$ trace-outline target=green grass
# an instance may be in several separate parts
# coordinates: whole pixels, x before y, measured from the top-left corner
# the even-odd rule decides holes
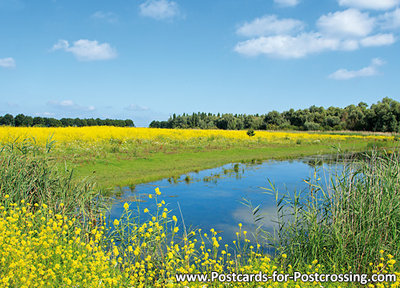
[[[273,144],[262,147],[233,147],[225,150],[224,147],[214,148],[210,150],[204,149],[197,151],[189,151],[183,147],[174,152],[158,152],[143,154],[139,157],[129,157],[125,154],[119,153],[105,153],[102,158],[97,158],[85,159],[85,156],[79,156],[74,159],[75,176],[80,178],[90,176],[102,187],[111,188],[117,186],[127,186],[154,181],[169,177],[178,176],[190,172],[213,168],[221,166],[225,164],[237,162],[246,162],[254,160],[263,160],[274,159],[278,160],[298,158],[304,156],[328,154],[334,154],[338,153],[338,149],[334,147],[335,143],[324,143],[314,144],[307,143],[299,145],[293,144]],[[373,142],[357,141],[352,141],[340,142],[340,149],[344,152],[357,152],[364,151],[377,144]],[[378,145],[388,147],[392,147],[399,145],[395,142],[379,142]]]

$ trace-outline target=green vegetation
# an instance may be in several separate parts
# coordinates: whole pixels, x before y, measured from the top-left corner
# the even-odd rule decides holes
[[[239,130],[247,129],[262,130],[297,130],[314,131],[318,130],[327,131],[337,131],[341,130],[360,131],[389,132],[395,132],[400,133],[400,103],[390,98],[384,98],[382,101],[370,106],[362,102],[357,105],[350,105],[344,108],[332,107],[327,108],[312,106],[308,109],[298,110],[291,109],[280,113],[276,111],[272,111],[264,115],[223,114],[199,113],[176,115],[175,114],[166,121],[153,121],[149,126],[153,128],[187,128],[210,129]]]
[[[16,127],[69,127],[76,126],[74,127],[95,126],[105,126],[128,127],[134,127],[133,121],[129,119],[123,120],[92,118],[88,119],[72,118],[61,118],[60,120],[53,118],[43,117],[37,116],[35,117],[27,116],[23,114],[19,114],[14,117],[13,115],[9,114],[5,114],[4,116],[0,116],[0,125]]]
[[[362,152],[374,147],[397,147],[399,142],[389,141],[369,141],[355,139],[343,141],[337,143],[316,141],[310,142],[305,140],[296,142],[289,140],[284,143],[267,144],[263,143],[249,144],[245,142],[233,143],[218,140],[212,143],[204,144],[197,142],[192,145],[183,146],[178,143],[169,143],[155,144],[148,146],[143,142],[140,149],[136,145],[110,146],[97,149],[93,151],[88,151],[84,149],[72,150],[66,153],[59,153],[56,157],[69,163],[73,163],[76,175],[81,178],[91,176],[102,188],[112,188],[118,185],[126,186],[154,181],[195,171],[218,167],[229,163],[273,159],[277,160],[292,159],[304,156],[332,154],[336,154],[339,148],[342,152]]]
[[[10,145],[3,147],[0,154],[0,199],[4,200],[6,194],[8,202],[18,203],[22,200],[28,203],[41,205],[45,204],[54,211],[58,211],[61,209],[60,204],[63,203],[62,209],[64,214],[77,216],[85,222],[96,217],[104,206],[101,200],[102,195],[93,182],[86,179],[77,180],[73,178],[73,173],[67,170],[59,171],[57,163],[50,159],[50,146],[45,153],[38,156],[36,147],[23,144],[18,147]]]
[[[340,177],[335,180],[331,190],[323,190],[317,179],[310,179],[310,192],[302,194],[295,194],[294,198],[277,197],[281,214],[279,234],[280,238],[267,239],[273,242],[258,241],[259,246],[251,242],[239,222],[236,242],[226,246],[220,245],[222,240],[216,231],[187,230],[177,211],[168,210],[168,204],[157,199],[162,192],[157,188],[149,197],[154,203],[142,208],[140,201],[132,208],[125,202],[123,214],[117,219],[107,219],[101,215],[106,199],[98,198],[90,182],[71,182],[70,172],[54,169],[55,162],[50,153],[42,154],[33,146],[11,146],[3,149],[0,154],[1,171],[0,176],[0,286],[6,287],[203,287],[204,283],[176,282],[175,273],[210,273],[214,271],[221,273],[257,273],[261,271],[269,275],[275,271],[292,274],[296,271],[307,273],[347,273],[354,272],[387,274],[399,271],[398,263],[400,223],[399,204],[399,154],[395,152],[389,155],[373,153],[367,160],[350,164]],[[282,287],[348,287],[362,286],[355,283],[304,283],[300,282],[270,283],[231,283],[232,287],[255,287],[272,285]],[[275,243],[278,254],[273,257],[265,254],[261,246]],[[225,283],[214,281],[207,287],[226,287]],[[389,283],[376,283],[383,287],[394,287]]]
[[[333,269],[350,269],[354,272],[361,273],[368,267],[378,265],[378,260],[385,250],[393,255],[399,255],[400,251],[400,159],[398,153],[380,154],[375,150],[360,161],[355,159],[346,164],[344,169],[340,174],[331,176],[327,188],[323,184],[327,179],[320,179],[316,172],[314,179],[307,180],[310,189],[298,192],[291,191],[286,194],[281,194],[272,186],[270,190],[276,197],[278,209],[278,222],[277,235],[271,237],[273,246],[279,251],[288,255],[289,263],[301,267],[316,259],[322,264]]]

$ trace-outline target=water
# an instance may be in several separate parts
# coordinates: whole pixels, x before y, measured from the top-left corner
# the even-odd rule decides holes
[[[142,211],[147,207],[151,212],[155,209],[154,199],[149,199],[148,194],[154,194],[154,188],[159,187],[162,194],[159,199],[168,203],[168,209],[173,210],[172,214],[177,216],[182,226],[181,212],[186,227],[202,228],[203,232],[207,232],[212,228],[219,232],[223,239],[222,243],[232,243],[236,238],[236,233],[239,229],[238,222],[243,224],[242,229],[249,231],[249,235],[255,230],[254,219],[250,208],[242,203],[250,201],[254,207],[260,205],[260,212],[264,218],[258,224],[262,222],[264,230],[272,232],[276,223],[276,202],[274,196],[266,193],[266,188],[271,188],[268,180],[274,183],[277,190],[281,193],[298,191],[309,187],[303,180],[313,178],[316,166],[309,164],[315,162],[311,157],[298,160],[284,161],[269,161],[258,165],[240,164],[229,164],[221,167],[183,175],[178,179],[166,179],[150,183],[137,185],[136,187],[123,187],[121,196],[116,198],[110,212],[111,219],[119,218],[123,211],[123,205],[126,201],[133,207],[140,205]],[[339,168],[338,164],[324,164],[316,168],[324,183],[324,174],[328,177],[329,172]]]

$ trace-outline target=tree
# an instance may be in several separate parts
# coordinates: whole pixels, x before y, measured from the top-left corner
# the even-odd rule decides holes
[[[3,121],[0,124],[3,125],[10,126],[14,126],[14,118],[11,114],[7,114],[3,116],[1,121]]]
[[[41,117],[34,117],[33,120],[33,126],[44,126],[45,124],[45,122],[43,118]]]

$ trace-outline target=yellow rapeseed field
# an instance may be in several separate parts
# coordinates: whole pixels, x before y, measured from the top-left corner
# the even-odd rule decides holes
[[[180,141],[199,139],[213,139],[218,138],[235,140],[258,141],[266,141],[277,142],[285,140],[304,140],[313,141],[358,139],[381,140],[392,140],[394,137],[379,135],[340,135],[320,133],[282,132],[256,131],[255,136],[249,137],[245,131],[227,130],[204,130],[180,129],[133,128],[102,126],[95,126],[93,127],[77,127],[55,128],[33,127],[0,127],[0,143],[5,143],[17,140],[18,141],[28,138],[34,138],[37,144],[44,144],[50,137],[58,143],[82,142],[97,142],[113,140],[118,140],[123,142],[133,140],[151,140],[158,141],[164,139],[168,139]]]

